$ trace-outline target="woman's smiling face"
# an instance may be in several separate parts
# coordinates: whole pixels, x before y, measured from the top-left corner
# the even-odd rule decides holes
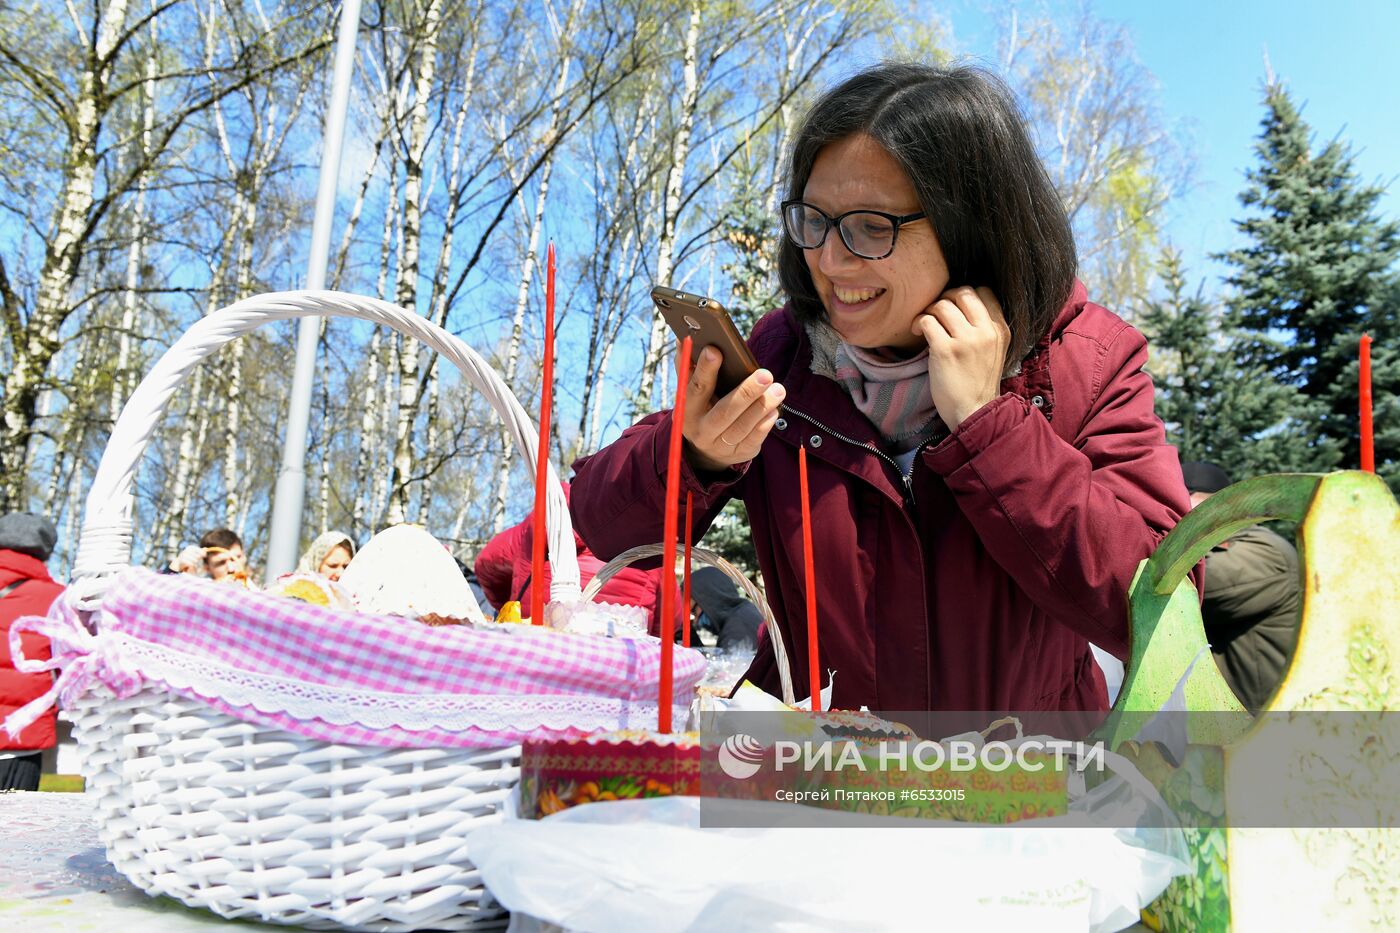
[[[913,320],[931,306],[949,286],[949,271],[930,222],[926,218],[900,225],[893,253],[882,260],[868,260],[852,254],[833,228],[820,248],[803,251],[807,266],[830,323],[845,342],[863,348],[895,348],[915,351],[925,346],[924,338],[911,332]],[[922,209],[912,183],[897,161],[871,137],[859,133],[826,146],[817,156],[801,199],[834,217],[851,210],[868,209],[896,215],[914,214]]]

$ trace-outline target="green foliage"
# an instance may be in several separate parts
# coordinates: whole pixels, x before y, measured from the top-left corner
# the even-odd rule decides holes
[[[1161,298],[1147,303],[1138,320],[1153,352],[1148,367],[1157,387],[1157,412],[1166,425],[1168,441],[1177,446],[1183,460],[1205,460],[1219,464],[1237,480],[1268,472],[1329,469],[1336,463],[1337,451],[1327,438],[1314,438],[1313,415],[1316,406],[1294,386],[1273,381],[1261,364],[1241,361],[1240,342],[1245,338],[1225,324],[1220,308],[1205,298],[1201,287],[1189,294],[1179,252],[1166,250],[1159,269],[1166,290]]]
[[[925,4],[905,1],[891,4],[886,16],[881,19],[879,37],[885,57],[895,59],[927,62],[933,64],[944,64],[952,58],[953,38],[951,25]]]
[[[1376,460],[1393,483],[1400,468],[1400,435],[1394,425],[1394,396],[1400,388],[1395,342],[1400,335],[1400,305],[1396,301],[1394,261],[1400,252],[1400,225],[1377,214],[1382,186],[1362,184],[1357,177],[1348,147],[1335,139],[1314,152],[1310,129],[1284,87],[1275,81],[1264,89],[1265,114],[1256,151],[1260,163],[1247,173],[1247,185],[1239,199],[1249,214],[1235,223],[1249,244],[1221,256],[1235,268],[1227,281],[1236,290],[1229,303],[1228,323],[1240,330],[1239,350],[1244,361],[1260,371],[1261,380],[1294,387],[1306,398],[1319,442],[1310,470],[1359,465],[1357,348],[1362,332],[1369,332],[1382,343],[1377,349],[1372,391],[1392,420],[1377,437]],[[1328,449],[1340,451],[1340,461],[1321,455]]]
[[[704,547],[714,551],[742,570],[755,582],[761,584],[758,575],[758,565],[746,509],[741,500],[732,500],[725,507],[706,533],[701,543]]]
[[[1151,277],[1164,205],[1185,180],[1190,164],[1157,104],[1155,79],[1139,60],[1130,34],[1124,26],[1098,17],[1087,5],[1068,15],[1023,14],[1009,4],[1001,15],[1000,70],[1018,98],[1038,152],[1071,220],[1079,253],[1080,274],[1095,300],[1113,309],[1124,308],[1144,297]]]
[[[732,250],[732,259],[721,267],[732,283],[728,309],[739,331],[746,336],[764,314],[783,303],[775,262],[781,232],[776,218],[763,211],[763,201],[755,196],[738,200],[723,226],[723,238]]]

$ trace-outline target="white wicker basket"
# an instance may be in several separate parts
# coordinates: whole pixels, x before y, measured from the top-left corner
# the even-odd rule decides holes
[[[484,889],[463,842],[468,832],[497,818],[518,776],[519,745],[487,750],[407,749],[336,745],[241,721],[200,702],[149,686],[123,700],[100,688],[70,706],[88,790],[97,799],[103,840],[113,865],[142,889],[220,914],[309,927],[380,931],[502,929],[508,917]],[[164,355],[132,396],[114,429],[89,495],[72,587],[80,607],[97,608],[112,576],[130,564],[133,474],[166,404],[181,380],[218,347],[266,322],[310,315],[347,316],[384,324],[418,339],[458,366],[503,417],[533,474],[537,439],[533,422],[494,371],[466,344],[423,318],[381,301],[332,292],[289,292],[251,298],[209,315],[195,325]],[[563,491],[551,465],[547,516],[554,599],[569,601],[579,598],[577,560]]]

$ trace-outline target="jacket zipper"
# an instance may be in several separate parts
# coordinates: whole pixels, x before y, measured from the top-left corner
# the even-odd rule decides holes
[[[830,435],[876,455],[892,466],[901,478],[911,505],[917,505],[912,478],[914,464],[924,449],[935,441],[941,439],[941,435],[936,435],[923,442],[916,450],[907,474],[893,458],[876,448],[837,432],[818,420],[785,404],[780,404],[780,410],[803,419]]]
[[[896,472],[901,476],[908,498],[906,506],[902,511],[909,526],[915,537],[916,546],[922,551],[922,545],[919,540],[914,517],[910,512],[909,506],[916,506],[912,477],[914,465],[922,451],[936,440],[940,440],[946,433],[931,437],[917,448],[908,473],[900,469],[898,462],[882,451],[835,431],[816,419],[785,404],[780,404],[780,411],[802,418],[817,428],[838,439],[875,454],[895,468]],[[927,615],[930,598],[928,592],[928,580],[920,574],[923,592],[924,610]],[[930,691],[926,695],[926,702],[932,704],[932,695]]]

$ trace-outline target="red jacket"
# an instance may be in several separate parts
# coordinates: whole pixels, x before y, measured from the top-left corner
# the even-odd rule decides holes
[[[809,696],[797,448],[807,445],[814,533],[821,667],[836,670],[833,706],[891,711],[954,710],[981,711],[1106,710],[1105,683],[1088,647],[1090,640],[1121,658],[1128,652],[1127,589],[1137,567],[1189,506],[1177,456],[1154,412],[1146,344],[1140,333],[1103,308],[1088,302],[1078,282],[1070,300],[1017,375],[1002,382],[1002,394],[917,456],[907,486],[894,464],[876,453],[877,433],[836,382],[810,372],[811,349],[804,331],[788,308],[765,315],[748,341],[755,356],[786,388],[785,412],[754,461],[703,479],[685,465],[682,484],[696,492],[697,534],[708,526],[729,497],[741,496],[746,504],[766,592],[791,654],[796,696]],[[572,511],[577,529],[600,558],[661,536],[670,411],[647,416],[607,448],[575,464]],[[777,681],[771,643],[764,637],[749,677],[775,694]]]
[[[16,671],[10,653],[9,640],[11,623],[22,616],[46,615],[52,603],[64,588],[52,580],[44,563],[26,554],[9,550],[0,550],[0,590],[19,580],[25,581],[0,600],[0,723],[12,712],[45,693],[54,682],[50,673],[27,674]],[[56,710],[52,708],[13,739],[0,727],[0,750],[38,750],[52,747],[56,742]],[[50,656],[50,644],[48,638],[24,632],[21,637],[25,659],[47,660]]]
[[[522,614],[528,615],[533,584],[533,517],[529,515],[525,520],[493,537],[478,555],[473,569],[488,600],[497,608],[511,600],[518,600],[522,606]],[[601,601],[643,607],[649,615],[649,626],[654,635],[658,631],[660,570],[646,571],[628,566],[617,573],[602,588],[597,599]],[[582,539],[575,533],[581,586],[586,586],[604,564],[585,547]],[[552,578],[547,560],[543,571],[546,592]],[[677,596],[677,620],[681,610]]]

